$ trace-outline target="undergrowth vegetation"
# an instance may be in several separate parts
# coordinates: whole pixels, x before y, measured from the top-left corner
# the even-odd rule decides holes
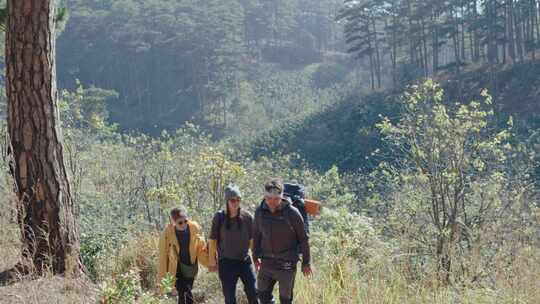
[[[504,130],[491,128],[489,99],[465,106],[448,105],[440,88],[431,81],[410,89],[399,104],[400,120],[379,118],[381,135],[389,147],[395,147],[403,157],[400,162],[382,162],[369,174],[340,171],[335,165],[325,172],[312,169],[296,154],[274,154],[253,159],[248,151],[226,140],[217,142],[194,125],[187,125],[173,133],[164,133],[159,137],[120,134],[102,121],[83,128],[80,120],[98,112],[74,112],[72,106],[65,108],[63,114],[71,124],[65,126],[67,164],[78,209],[82,258],[88,275],[97,286],[96,300],[102,303],[175,303],[158,290],[170,290],[171,281],[156,282],[158,234],[167,222],[167,212],[174,207],[183,205],[208,234],[213,213],[223,207],[222,190],[230,182],[238,183],[244,194],[244,208],[253,211],[262,199],[262,185],[268,177],[278,176],[306,184],[308,196],[325,202],[322,215],[312,221],[311,241],[315,273],[311,278],[299,277],[295,290],[298,303],[540,303],[538,283],[540,277],[539,222],[538,195],[530,175],[534,153],[528,146],[514,140],[511,123]],[[221,302],[220,285],[217,276],[202,269],[196,281],[194,293],[199,302],[216,303]],[[2,202],[2,227],[11,227],[13,239],[17,239],[13,203],[6,194]],[[2,185],[3,194],[9,193],[10,181],[6,176]],[[84,96],[69,104],[87,102]],[[2,247],[11,242],[2,237]]]

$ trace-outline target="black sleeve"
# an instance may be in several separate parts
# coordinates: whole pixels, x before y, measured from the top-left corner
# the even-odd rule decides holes
[[[303,218],[299,211],[295,208],[290,208],[290,213],[289,211],[291,223],[293,227],[296,234],[297,239],[299,243],[301,254],[302,252],[302,266],[306,266],[310,265],[310,251],[309,238],[305,227]]]
[[[253,254],[253,259],[255,260],[260,258],[262,253],[261,252],[261,242],[262,234],[260,228],[260,224],[261,218],[259,210],[256,210],[253,223]]]
[[[220,216],[220,212],[217,212],[214,216],[214,217],[212,221],[212,225],[210,234],[209,239],[216,240],[218,240],[219,236],[219,228]]]
[[[253,239],[254,235],[254,218],[252,214],[248,212],[247,211],[245,217],[248,225],[248,229],[249,239]]]

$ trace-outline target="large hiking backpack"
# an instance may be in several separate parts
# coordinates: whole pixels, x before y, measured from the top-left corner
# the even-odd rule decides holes
[[[308,215],[306,211],[304,199],[305,199],[305,190],[303,185],[296,183],[284,183],[284,189],[283,194],[291,200],[293,206],[298,209],[302,216],[304,221],[304,225],[307,233],[309,233],[309,219]]]

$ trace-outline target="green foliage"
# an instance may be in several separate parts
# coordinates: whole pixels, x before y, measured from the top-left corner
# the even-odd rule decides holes
[[[153,188],[146,192],[146,199],[150,201],[158,201],[160,208],[164,210],[168,209],[172,209],[171,205],[172,206],[181,200],[180,186],[174,183],[170,183],[162,186],[158,188]]]
[[[96,234],[89,232],[82,232],[80,236],[81,245],[80,250],[81,258],[84,265],[90,278],[96,281],[104,279],[105,278],[99,276],[104,274],[107,270],[107,268],[112,266],[112,262],[106,260],[111,256],[119,242],[115,242],[113,238],[109,235],[108,236]]]
[[[157,296],[152,293],[144,291],[140,283],[138,270],[135,268],[125,273],[118,275],[113,278],[109,279],[101,284],[99,300],[99,303],[116,304],[138,303],[139,304],[150,304],[173,303],[165,298]],[[167,283],[169,288],[171,280]]]
[[[493,112],[490,108],[492,98],[484,92],[484,101],[448,106],[442,88],[430,79],[406,91],[402,100],[403,111],[399,122],[395,123],[386,118],[378,125],[387,140],[403,152],[404,162],[398,164],[400,186],[396,188],[398,198],[388,214],[389,228],[404,238],[403,247],[417,255],[412,260],[419,265],[425,264],[425,257],[435,257],[434,267],[444,282],[451,278],[458,279],[482,278],[481,270],[468,268],[467,259],[480,251],[479,259],[489,267],[491,253],[497,251],[504,243],[493,243],[486,240],[507,234],[508,229],[514,225],[516,220],[526,226],[533,225],[532,219],[518,211],[525,205],[533,208],[526,186],[527,174],[512,174],[512,168],[518,166],[521,172],[529,171],[528,166],[523,167],[515,157],[517,150],[511,143],[511,126],[498,132],[490,131],[489,126]],[[511,240],[517,236],[508,236]]]
[[[162,288],[163,292],[166,293],[170,293],[175,287],[175,279],[171,274],[167,273],[163,278],[161,282],[159,287]]]
[[[58,41],[58,60],[59,82],[62,87],[75,88],[74,78],[80,79],[85,86],[92,84],[100,87],[113,89],[119,93],[119,101],[109,104],[112,121],[118,123],[123,130],[142,130],[148,134],[159,135],[163,129],[175,130],[187,121],[193,121],[220,136],[226,131],[235,129],[235,121],[245,119],[238,106],[256,108],[258,104],[245,95],[243,87],[261,78],[262,71],[274,66],[273,59],[285,59],[284,66],[289,67],[299,63],[302,67],[305,53],[320,61],[320,50],[335,49],[341,36],[339,26],[331,22],[336,0],[284,0],[274,1],[252,0],[214,0],[201,2],[191,0],[169,1],[148,0],[98,1],[65,0],[70,16],[66,29]],[[313,42],[309,45],[298,42],[301,37],[310,37]],[[325,24],[313,24],[314,17]],[[105,38],[101,37],[104,32],[108,33]]]
[[[334,166],[324,174],[320,178],[315,184],[309,186],[309,194],[317,198],[324,199],[324,204],[325,208],[347,208],[352,211],[356,206],[358,202],[355,194],[349,188],[343,176],[339,172],[337,167]]]
[[[203,170],[202,175],[207,177],[209,194],[210,192],[214,204],[214,208],[216,208],[223,203],[223,195],[225,187],[229,184],[244,177],[246,173],[244,168],[239,163],[228,160],[226,156],[218,151],[209,150],[211,151],[201,153],[201,160],[204,165],[201,169]]]
[[[72,89],[62,91],[59,103],[66,141],[65,158],[80,221],[82,259],[93,281],[101,283],[100,300],[105,303],[166,303],[153,293],[159,286],[166,293],[172,289],[172,276],[156,283],[158,233],[167,222],[168,209],[185,205],[191,217],[208,230],[213,213],[224,206],[223,187],[233,181],[244,191],[243,208],[252,212],[262,198],[262,182],[275,175],[307,184],[308,196],[323,201],[323,215],[313,219],[311,237],[315,275],[309,279],[299,277],[297,289],[298,303],[405,303],[491,303],[538,302],[538,195],[529,177],[531,164],[538,166],[538,138],[534,114],[525,122],[516,115],[506,126],[501,124],[511,107],[521,107],[519,113],[536,113],[536,107],[506,100],[509,94],[531,99],[537,69],[522,67],[503,72],[512,82],[505,94],[494,101],[485,93],[480,102],[450,104],[439,86],[430,80],[411,88],[400,101],[390,93],[362,94],[356,83],[364,81],[343,64],[318,62],[342,49],[339,24],[333,22],[337,0],[158,1],[154,0],[91,1],[66,0],[71,15],[59,43],[60,83]],[[458,55],[436,64],[436,53],[454,51],[447,48],[450,40],[459,51],[458,33],[472,39],[470,61],[474,61],[475,41],[489,34],[486,44],[497,38],[487,20],[472,20],[477,7],[470,6],[460,12],[441,12],[440,1],[409,1],[411,8],[402,1],[348,1],[355,8],[346,15],[348,43],[355,43],[353,52],[370,60],[372,87],[382,71],[393,69],[395,81],[409,80],[446,66],[456,72],[463,67]],[[208,300],[221,292],[217,277],[202,270],[197,284]],[[528,23],[525,6],[515,20],[517,29]],[[114,120],[123,128],[153,133],[154,137],[137,133],[121,134]],[[527,144],[512,133],[530,128]],[[525,87],[515,82],[526,83],[511,73],[523,73],[532,84]],[[441,275],[452,274],[449,286],[440,286]],[[1,192],[9,193],[10,184],[6,177]],[[207,132],[226,138],[217,142]],[[461,95],[460,84],[450,91]],[[501,48],[509,47],[506,41],[498,40]],[[454,0],[448,8],[460,8]],[[201,127],[183,122],[196,121]],[[68,19],[64,10],[58,16]]]
[[[5,30],[7,19],[7,8],[1,8],[0,11],[0,29]]]
[[[258,77],[253,81],[243,83],[241,94],[236,107],[238,120],[231,124],[231,132],[236,135],[232,139],[241,140],[249,139],[263,131],[280,127],[288,121],[299,121],[341,98],[337,87],[324,89],[314,88],[310,79],[313,73],[311,66],[299,71],[280,71],[265,65],[257,71]]]
[[[134,269],[129,272],[124,274],[121,274],[114,278],[107,281],[102,284],[101,289],[100,301],[104,303],[116,303],[120,304],[127,303],[135,303],[137,298],[141,295],[142,291],[139,281],[138,275],[137,271]]]
[[[339,261],[345,258],[351,258],[363,265],[368,264],[369,260],[378,254],[382,254],[384,244],[377,237],[369,218],[364,217],[354,213],[345,207],[339,207],[337,208],[325,208],[321,218],[316,222],[317,228],[314,233],[314,240],[313,249],[317,248],[316,254],[322,256],[326,257],[333,261]]]
[[[61,97],[59,103],[60,114],[62,119],[63,127],[68,128],[74,128],[86,130],[92,133],[110,134],[116,130],[117,125],[108,123],[109,113],[106,105],[116,99],[120,96],[116,92],[93,87],[88,88],[84,88],[78,80],[76,81],[77,87],[73,92],[64,90],[60,93]]]
[[[455,76],[459,94],[463,93],[462,87],[467,85],[462,73],[470,66],[482,64],[487,66],[489,89],[494,90],[498,87],[493,67],[498,64],[508,64],[521,63],[531,59],[535,59],[540,45],[538,37],[534,34],[539,29],[527,26],[539,18],[538,1],[503,1],[499,0],[481,1],[405,0],[384,1],[376,0],[344,0],[337,20],[343,24],[345,40],[349,52],[369,65],[372,90],[382,88],[385,78],[392,78],[393,87],[401,88],[404,80],[414,80],[420,77],[434,77],[442,71],[448,72]],[[390,73],[383,74],[384,69],[391,69]]]
[[[159,236],[155,233],[147,233],[141,234],[131,233],[132,237],[121,246],[117,246],[112,269],[112,275],[126,273],[133,269],[137,269],[139,277],[138,279],[142,287],[146,289],[154,289],[158,283],[162,283],[157,281],[158,259],[158,244]]]
[[[335,165],[341,170],[351,171],[358,170],[368,173],[375,168],[382,158],[393,158],[394,156],[381,139],[376,124],[380,121],[379,116],[396,117],[398,112],[397,103],[393,102],[394,96],[387,94],[375,93],[367,95],[359,95],[354,88],[340,88],[341,94],[336,96],[336,104],[328,106],[304,118],[287,120],[275,127],[251,140],[248,147],[254,157],[270,154],[276,152],[293,153],[297,154],[311,166],[321,170],[328,170]],[[378,149],[380,153],[376,155],[371,154]]]
[[[221,152],[215,149],[209,148],[200,152],[196,159],[185,160],[182,165],[184,170],[186,170],[186,176],[182,179],[175,181],[169,182],[161,186],[149,189],[146,193],[146,199],[149,201],[157,201],[161,210],[169,210],[183,202],[191,209],[198,209],[200,213],[202,208],[207,208],[208,212],[219,209],[223,203],[223,192],[228,183],[232,183],[241,179],[245,176],[245,170],[241,164],[231,160]],[[202,193],[207,194],[212,203],[207,206],[202,205],[199,200]],[[169,153],[167,157],[171,163],[173,155]]]
[[[312,76],[313,85],[317,88],[324,89],[340,83],[345,81],[348,71],[343,65],[337,64],[324,63],[318,66]]]

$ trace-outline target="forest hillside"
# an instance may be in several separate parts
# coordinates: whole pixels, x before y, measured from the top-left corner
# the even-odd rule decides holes
[[[274,177],[305,186],[305,197],[322,202],[319,215],[308,215],[312,274],[304,276],[306,264],[295,268],[294,304],[416,303],[540,303],[540,0],[9,0],[0,0],[0,132],[3,139],[0,144],[0,303],[47,303],[158,304],[178,303],[173,276],[160,277],[159,261],[164,255],[163,231],[174,218],[170,213],[180,207],[183,215],[200,226],[200,241],[210,241],[214,216],[231,204],[228,185],[235,184],[241,192],[240,209],[255,215],[257,207],[269,205],[271,191],[264,187]],[[210,267],[200,266],[192,290],[194,303],[224,303],[221,279]],[[238,303],[248,303],[241,282],[237,286]],[[307,244],[293,226],[296,241]],[[211,245],[197,253],[204,257]]]

